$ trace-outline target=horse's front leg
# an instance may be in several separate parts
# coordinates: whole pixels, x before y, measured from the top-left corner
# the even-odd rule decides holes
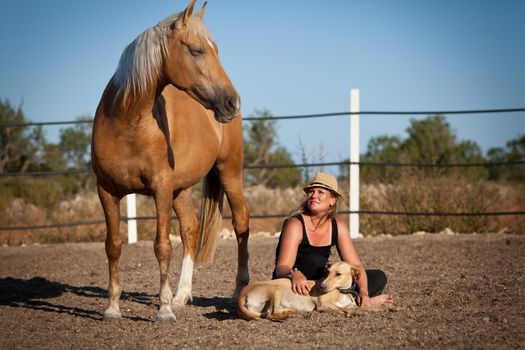
[[[249,258],[248,248],[249,228],[249,212],[244,197],[241,192],[242,200],[241,199],[238,204],[233,204],[231,199],[229,202],[232,209],[233,223],[235,233],[238,245],[238,268],[236,278],[236,285],[233,294],[233,298],[237,299],[243,287],[247,285],[250,280],[248,264]]]
[[[172,246],[169,237],[169,229],[171,214],[172,191],[164,189],[155,194],[155,201],[157,213],[157,232],[154,246],[155,254],[159,264],[160,274],[160,290],[159,294],[160,304],[157,317],[158,321],[175,321],[175,316],[172,310],[171,304],[173,296],[169,283],[169,271],[172,252]]]
[[[108,298],[108,303],[104,313],[104,320],[118,319],[123,318],[119,308],[119,302],[121,294],[121,290],[119,274],[119,264],[122,248],[122,243],[119,231],[120,219],[119,215],[120,202],[120,198],[113,196],[100,185],[97,186],[99,198],[103,208],[106,222],[106,229],[107,231],[105,245],[106,254],[108,259],[109,275]]]
[[[248,266],[249,256],[248,249],[249,227],[249,211],[245,199],[243,191],[242,174],[242,169],[237,171],[219,167],[221,174],[221,182],[224,188],[232,213],[232,221],[238,245],[238,266],[235,289],[232,298],[237,299],[242,288],[248,284],[250,279]]]
[[[173,208],[177,215],[180,227],[180,233],[183,245],[183,257],[181,271],[177,291],[173,301],[174,306],[183,306],[187,303],[192,300],[192,282],[196,245],[198,234],[198,221],[195,214],[191,192],[191,188],[182,191],[173,201]]]

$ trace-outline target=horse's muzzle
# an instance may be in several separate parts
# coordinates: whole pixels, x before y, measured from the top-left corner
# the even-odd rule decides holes
[[[232,121],[235,117],[239,115],[240,109],[240,97],[236,92],[235,95],[228,95],[221,99],[219,103],[216,104],[215,108],[215,117],[218,122],[225,123]]]

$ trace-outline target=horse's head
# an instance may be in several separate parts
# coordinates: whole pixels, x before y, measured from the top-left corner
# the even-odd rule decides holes
[[[194,15],[192,15],[194,5],[196,0],[191,0],[184,12],[173,22],[169,24],[169,29],[164,66],[165,77],[169,83],[186,92],[205,107],[214,110],[216,119],[220,122],[228,122],[238,115],[240,110],[240,97],[221,64],[218,55],[218,49],[210,33],[202,21],[206,4]]]

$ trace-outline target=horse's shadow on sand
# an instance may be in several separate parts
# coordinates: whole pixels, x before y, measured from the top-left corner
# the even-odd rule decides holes
[[[212,306],[215,307],[215,311],[206,313],[203,316],[209,319],[214,319],[220,321],[236,319],[238,318],[237,310],[236,306],[236,302],[233,298],[221,297],[214,297],[210,298],[204,297],[193,297],[192,305],[200,307],[208,307]]]
[[[102,320],[102,312],[73,306],[62,305],[53,300],[67,293],[83,298],[107,299],[108,294],[106,289],[94,286],[77,286],[51,281],[41,277],[36,277],[26,280],[8,277],[0,279],[0,306],[19,307],[42,311],[74,315],[80,317],[98,320]],[[231,298],[219,297],[194,297],[192,305],[199,307],[207,307],[214,306],[216,311],[204,314],[206,318],[221,320],[233,319],[237,317],[235,303]],[[158,296],[141,292],[122,292],[121,299],[147,306],[156,307],[158,302]],[[151,322],[153,320],[135,316],[124,318],[135,321]]]
[[[36,277],[26,280],[8,277],[0,279],[0,305],[12,307],[19,307],[43,311],[67,314],[72,314],[76,316],[98,320],[102,319],[102,312],[71,306],[56,304],[53,299],[61,296],[68,292],[83,298],[89,298],[106,299],[108,294],[106,289],[92,286],[75,286],[47,280],[41,277]],[[131,292],[123,292],[121,296],[121,300],[127,300],[141,304],[148,305],[154,305],[155,296],[144,293]],[[135,320],[151,321],[150,320],[139,318],[129,318]]]

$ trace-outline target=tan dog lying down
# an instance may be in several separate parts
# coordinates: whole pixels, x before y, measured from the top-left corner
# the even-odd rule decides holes
[[[345,262],[340,261],[327,264],[327,276],[316,281],[309,281],[313,286],[308,297],[293,292],[291,288],[291,280],[284,278],[258,282],[245,286],[241,291],[238,301],[238,308],[242,317],[249,319],[257,319],[263,317],[273,320],[279,320],[299,311],[311,311],[316,310],[321,311],[330,310],[342,313],[349,313],[357,307],[354,297],[350,294],[343,294],[338,290],[349,289],[359,276],[359,269]]]

